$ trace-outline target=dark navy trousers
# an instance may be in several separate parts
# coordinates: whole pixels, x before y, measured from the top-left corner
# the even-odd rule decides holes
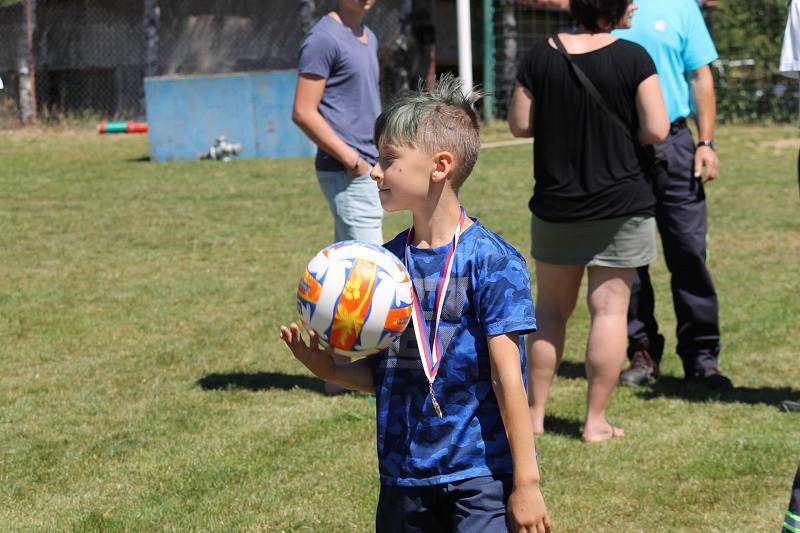
[[[687,378],[693,376],[696,371],[717,366],[720,344],[717,295],[706,262],[707,209],[702,180],[693,179],[695,144],[686,123],[673,123],[669,138],[657,147],[667,158],[670,178],[668,188],[657,202],[656,217],[666,263],[670,273],[673,303],[676,319],[677,353],[681,357]],[[656,360],[660,360],[663,350],[663,338],[658,331],[658,324],[654,314],[654,296],[648,266],[638,268],[632,288],[628,317],[629,355],[638,349],[647,348]]]
[[[485,476],[437,485],[412,487],[381,485],[376,516],[376,533],[439,533],[443,532],[466,533],[503,533],[507,532],[506,507],[512,488],[511,477]]]

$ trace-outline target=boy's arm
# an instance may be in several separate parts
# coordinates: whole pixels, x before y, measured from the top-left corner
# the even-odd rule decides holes
[[[488,343],[491,366],[492,384],[499,406],[509,442],[513,461],[513,487],[507,508],[508,521],[511,531],[550,531],[550,522],[546,507],[539,486],[539,472],[535,454],[533,433],[528,406],[526,393],[522,379],[518,336],[513,333],[488,337]]]
[[[333,354],[331,350],[320,350],[318,337],[312,330],[308,330],[310,343],[306,345],[297,324],[293,323],[289,326],[280,326],[281,337],[290,349],[295,357],[303,363],[309,370],[322,379],[336,383],[348,389],[371,393],[375,393],[375,387],[373,374],[374,368],[374,357],[368,357],[349,363],[338,363],[334,361]]]

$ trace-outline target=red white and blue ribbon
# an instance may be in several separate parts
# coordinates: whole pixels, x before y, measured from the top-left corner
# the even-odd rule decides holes
[[[433,323],[433,338],[430,342],[430,335],[421,305],[415,289],[411,291],[413,304],[412,321],[423,368],[429,383],[429,390],[434,408],[438,416],[442,418],[442,412],[433,392],[433,384],[444,356],[444,352],[439,335],[439,324],[458,242],[465,216],[465,212],[462,207],[459,220],[442,270],[435,295],[435,313]],[[410,272],[410,247],[414,232],[413,226],[408,233],[404,250],[406,267]]]

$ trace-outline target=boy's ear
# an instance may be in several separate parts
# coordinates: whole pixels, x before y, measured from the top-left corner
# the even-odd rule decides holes
[[[454,157],[452,153],[448,151],[442,151],[434,154],[434,168],[431,175],[431,179],[436,182],[439,181],[444,181],[451,173],[454,167]]]

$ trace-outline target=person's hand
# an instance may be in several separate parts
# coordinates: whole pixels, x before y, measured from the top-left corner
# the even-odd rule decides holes
[[[521,486],[515,486],[509,498],[507,506],[507,515],[509,531],[516,533],[551,533],[551,524],[543,498],[538,483]]]
[[[357,165],[355,168],[351,167],[348,168],[346,173],[349,177],[353,177],[353,178],[362,176],[368,173],[370,169],[370,165],[367,161],[360,157],[359,156]]]
[[[702,178],[703,183],[716,179],[719,175],[720,164],[719,159],[715,151],[710,146],[701,146],[696,149],[694,168],[694,178]]]
[[[326,350],[321,350],[319,346],[319,339],[316,333],[312,330],[306,328],[309,336],[309,343],[307,346],[301,334],[299,326],[295,323],[291,323],[289,327],[281,325],[280,330],[281,337],[297,359],[301,362],[312,372],[319,377],[325,379],[329,379],[333,376],[335,363],[333,357],[333,353],[330,349]]]

